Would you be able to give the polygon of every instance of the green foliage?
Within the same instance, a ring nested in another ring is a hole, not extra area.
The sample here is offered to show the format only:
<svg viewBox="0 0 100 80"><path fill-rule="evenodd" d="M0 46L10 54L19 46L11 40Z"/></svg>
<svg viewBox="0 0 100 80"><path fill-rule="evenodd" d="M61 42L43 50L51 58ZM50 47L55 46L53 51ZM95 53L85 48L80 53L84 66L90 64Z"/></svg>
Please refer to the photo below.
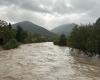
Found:
<svg viewBox="0 0 100 80"><path fill-rule="evenodd" d="M16 38L18 42L20 42L24 43L24 40L27 38L28 34L28 33L23 30L20 26L18 26L16 31L17 33L16 34Z"/></svg>
<svg viewBox="0 0 100 80"><path fill-rule="evenodd" d="M24 39L24 43L33 43L33 35L32 34L28 34L26 38Z"/></svg>
<svg viewBox="0 0 100 80"><path fill-rule="evenodd" d="M6 43L11 39L15 38L16 34L15 30L13 30L11 25L6 26L0 27L0 40L2 40L0 43L2 45Z"/></svg>
<svg viewBox="0 0 100 80"><path fill-rule="evenodd" d="M66 36L63 34L60 36L59 43L59 45L62 46L66 46L67 42Z"/></svg>
<svg viewBox="0 0 100 80"><path fill-rule="evenodd" d="M58 40L54 41L54 44L57 45L62 46L66 46L67 44L67 40L65 35L63 33L59 38Z"/></svg>
<svg viewBox="0 0 100 80"><path fill-rule="evenodd" d="M10 49L19 47L18 46L18 41L17 43L16 39L13 39L9 40L4 46L3 44L3 49L9 50Z"/></svg>
<svg viewBox="0 0 100 80"><path fill-rule="evenodd" d="M87 27L83 26L79 26L81 27L76 27L74 28L70 37L71 43L72 41L71 45L72 47L77 48L81 50L85 50L85 46L84 43L85 45L88 37Z"/></svg>
<svg viewBox="0 0 100 80"><path fill-rule="evenodd" d="M44 35L34 34L34 35L30 33L23 30L24 26L22 29L22 26L21 28L19 24L17 27L17 29L13 29L12 25L9 23L8 25L7 23L3 21L2 23L1 21L0 32L0 46L2 46L4 50L5 49L10 49L18 47L18 44L21 43L33 43L44 42L53 41L54 40L53 37L47 36L49 35ZM28 24L27 26L29 26Z"/></svg>
<svg viewBox="0 0 100 80"><path fill-rule="evenodd" d="M98 54L100 55L100 24L96 24L98 23L92 25L88 24L90 25L83 25L75 27L72 32L70 37L69 38L68 45L73 48L75 48L86 52L90 52L91 54L88 55L93 55L91 56Z"/></svg>
<svg viewBox="0 0 100 80"><path fill-rule="evenodd" d="M10 23L7 25L0 26L0 44L3 48L4 49L10 49L18 47L18 43L16 39L16 30L12 28L12 25Z"/></svg>

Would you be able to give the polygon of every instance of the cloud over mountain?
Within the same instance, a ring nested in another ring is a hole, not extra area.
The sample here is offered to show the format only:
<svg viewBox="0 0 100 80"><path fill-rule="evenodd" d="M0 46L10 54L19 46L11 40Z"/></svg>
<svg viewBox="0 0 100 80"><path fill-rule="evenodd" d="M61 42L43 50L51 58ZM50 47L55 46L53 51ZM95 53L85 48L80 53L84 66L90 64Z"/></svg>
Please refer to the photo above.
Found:
<svg viewBox="0 0 100 80"><path fill-rule="evenodd" d="M100 16L100 12L99 9L100 5L99 0L0 0L0 18L8 21L15 22L19 22L25 20L29 20L36 23L49 29L51 29L55 27L56 26L67 23L79 23L77 24L84 23L82 24L86 23L93 22Z"/></svg>

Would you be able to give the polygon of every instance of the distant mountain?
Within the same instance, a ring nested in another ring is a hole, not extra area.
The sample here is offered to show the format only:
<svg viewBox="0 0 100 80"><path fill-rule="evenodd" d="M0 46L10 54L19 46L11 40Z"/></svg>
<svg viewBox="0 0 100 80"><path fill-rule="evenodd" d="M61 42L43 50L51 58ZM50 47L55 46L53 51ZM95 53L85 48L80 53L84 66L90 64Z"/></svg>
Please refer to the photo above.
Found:
<svg viewBox="0 0 100 80"><path fill-rule="evenodd" d="M14 24L13 25L14 28L17 28L18 25L24 29L24 30L33 34L37 34L51 36L55 34L51 32L44 28L33 23L28 21L24 21L22 22L21 22Z"/></svg>
<svg viewBox="0 0 100 80"><path fill-rule="evenodd" d="M72 31L72 29L77 25L75 24L66 24L59 26L55 28L52 30L50 31L59 35L64 34L67 36L69 36Z"/></svg>

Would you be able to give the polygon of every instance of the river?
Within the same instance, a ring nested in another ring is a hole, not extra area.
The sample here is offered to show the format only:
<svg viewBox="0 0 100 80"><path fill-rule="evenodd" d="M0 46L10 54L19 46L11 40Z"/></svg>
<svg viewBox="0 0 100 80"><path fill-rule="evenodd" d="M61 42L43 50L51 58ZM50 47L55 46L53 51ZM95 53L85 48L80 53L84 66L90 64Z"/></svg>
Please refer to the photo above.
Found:
<svg viewBox="0 0 100 80"><path fill-rule="evenodd" d="M100 80L100 60L96 58L82 57L72 56L70 53L70 49L67 47L61 47L53 45L53 43L49 42L45 42L47 43L39 43L27 44L23 45L16 49L8 50L4 51L0 51L0 80Z"/></svg>

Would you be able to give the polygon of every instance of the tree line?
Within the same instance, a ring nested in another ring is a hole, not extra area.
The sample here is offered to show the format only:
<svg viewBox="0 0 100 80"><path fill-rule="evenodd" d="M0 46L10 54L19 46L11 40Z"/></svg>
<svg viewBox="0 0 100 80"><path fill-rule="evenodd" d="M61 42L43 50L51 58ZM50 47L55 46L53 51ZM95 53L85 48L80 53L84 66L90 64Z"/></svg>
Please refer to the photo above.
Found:
<svg viewBox="0 0 100 80"><path fill-rule="evenodd" d="M45 36L37 34L32 34L23 30L19 24L17 27L17 29L14 29L12 25L9 23L8 25L7 22L3 21L0 21L0 47L4 49L10 49L18 47L20 44L32 43L45 42L52 41L52 38L48 36Z"/></svg>
<svg viewBox="0 0 100 80"><path fill-rule="evenodd" d="M62 34L61 36L58 40L59 40L57 44L57 40L56 42L54 42L54 44L61 45L62 47L61 43L65 43L62 45L66 46L65 45L75 49L79 49L80 51L84 51L86 55L91 56L97 55L97 53L100 57L100 18L95 22L97 23L85 25L79 25L81 26L78 25L74 27L72 32L69 37L66 38L68 39L64 38L62 38ZM63 37L65 37L64 34ZM66 40L62 40L64 39Z"/></svg>

